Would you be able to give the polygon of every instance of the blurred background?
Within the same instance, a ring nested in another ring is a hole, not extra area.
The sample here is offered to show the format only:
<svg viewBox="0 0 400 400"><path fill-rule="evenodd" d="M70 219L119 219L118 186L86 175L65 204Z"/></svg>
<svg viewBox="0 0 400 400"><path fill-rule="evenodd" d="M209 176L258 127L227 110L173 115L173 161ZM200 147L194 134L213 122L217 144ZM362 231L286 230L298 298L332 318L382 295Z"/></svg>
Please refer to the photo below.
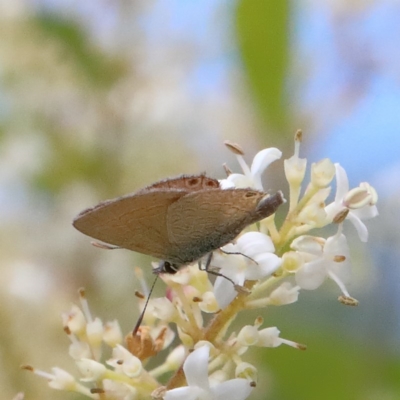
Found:
<svg viewBox="0 0 400 400"><path fill-rule="evenodd" d="M242 145L249 161L262 147L279 147L286 158L292 156L294 132L300 127L305 134L301 151L310 163L326 157L345 166L352 186L366 180L378 189L380 217L367 223L371 234L368 244L360 243L351 224L345 226L350 242L354 267L354 280L349 292L361 302L358 308L346 307L337 302L338 288L330 281L314 292L302 292L297 304L265 311L265 326L279 326L281 336L308 345L306 352L283 347L248 353L248 361L260 366L260 382L251 399L300 400L324 399L361 400L389 400L400 399L400 263L400 200L400 2L393 0L278 1L268 0L169 0L0 0L0 375L1 399L11 399L22 390L28 399L81 399L77 395L50 390L45 381L19 369L25 362L47 371L55 365L76 374L76 367L67 354L69 342L62 330L60 314L78 300L77 289L84 286L93 312L104 320L118 318L125 333L134 325L138 312L133 290L140 288L132 270L135 265L150 270L150 258L126 251L106 251L90 246L89 239L73 229L70 222L78 212L105 199L123 195L164 177L207 171L210 176L224 178L223 162L239 172L235 159L222 144L227 138ZM280 162L265 176L267 188L287 190ZM259 313L245 317L251 322Z"/></svg>

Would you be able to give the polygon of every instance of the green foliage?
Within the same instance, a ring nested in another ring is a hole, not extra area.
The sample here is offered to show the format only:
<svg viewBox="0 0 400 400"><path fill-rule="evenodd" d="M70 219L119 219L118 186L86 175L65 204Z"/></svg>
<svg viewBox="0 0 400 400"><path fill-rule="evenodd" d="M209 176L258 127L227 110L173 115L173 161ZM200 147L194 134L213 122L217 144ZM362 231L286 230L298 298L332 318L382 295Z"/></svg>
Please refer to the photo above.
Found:
<svg viewBox="0 0 400 400"><path fill-rule="evenodd" d="M400 373L400 364L396 357L382 357L377 349L366 349L365 344L355 342L343 336L334 336L328 332L320 331L313 335L310 330L302 335L309 345L306 351L296 351L291 348L283 346L258 355L264 359L264 368L268 369L272 375L267 385L271 391L267 397L258 397L264 399L295 400L340 400L370 400L399 398L393 396L400 393L400 382L397 377ZM259 369L259 375L268 374L267 370Z"/></svg>
<svg viewBox="0 0 400 400"><path fill-rule="evenodd" d="M239 0L237 9L236 22L238 43L250 85L262 117L277 134L287 131L288 111L285 96L285 82L288 68L289 36L289 2L285 0L276 1L272 0Z"/></svg>
<svg viewBox="0 0 400 400"><path fill-rule="evenodd" d="M64 56L68 61L75 64L88 82L96 88L108 89L120 76L124 72L124 67L121 61L111 59L95 48L88 38L87 34L75 21L59 18L61 17L50 14L42 14L35 18L37 25L46 37L55 39L62 47Z"/></svg>

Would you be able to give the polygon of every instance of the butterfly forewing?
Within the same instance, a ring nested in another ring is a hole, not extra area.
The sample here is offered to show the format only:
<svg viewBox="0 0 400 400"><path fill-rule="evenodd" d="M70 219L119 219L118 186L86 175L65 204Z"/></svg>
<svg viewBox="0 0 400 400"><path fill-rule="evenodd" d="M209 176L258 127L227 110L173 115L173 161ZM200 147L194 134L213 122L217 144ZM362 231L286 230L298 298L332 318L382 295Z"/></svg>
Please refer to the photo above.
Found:
<svg viewBox="0 0 400 400"><path fill-rule="evenodd" d="M87 210L78 215L73 223L74 227L83 233L98 240L121 247L159 258L164 259L169 249L174 250L169 241L167 230L167 211L169 206L188 192L176 189L153 189L145 192L141 192L102 203L92 209Z"/></svg>

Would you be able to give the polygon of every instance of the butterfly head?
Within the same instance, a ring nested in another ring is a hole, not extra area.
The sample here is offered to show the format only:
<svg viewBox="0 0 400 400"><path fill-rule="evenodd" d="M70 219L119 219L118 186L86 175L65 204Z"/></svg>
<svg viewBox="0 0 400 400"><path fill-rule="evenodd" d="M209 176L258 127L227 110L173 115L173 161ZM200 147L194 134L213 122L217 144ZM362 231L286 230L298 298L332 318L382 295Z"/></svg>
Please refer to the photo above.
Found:
<svg viewBox="0 0 400 400"><path fill-rule="evenodd" d="M180 269L181 265L175 264L168 261L161 260L157 268L153 269L153 273L157 275L162 273L173 274L174 274Z"/></svg>

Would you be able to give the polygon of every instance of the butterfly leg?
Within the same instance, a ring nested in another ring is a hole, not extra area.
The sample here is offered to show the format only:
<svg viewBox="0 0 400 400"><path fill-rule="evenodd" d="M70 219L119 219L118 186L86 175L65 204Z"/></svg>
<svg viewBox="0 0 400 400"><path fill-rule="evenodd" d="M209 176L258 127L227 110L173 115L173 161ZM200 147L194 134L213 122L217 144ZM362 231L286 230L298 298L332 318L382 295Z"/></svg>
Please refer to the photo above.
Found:
<svg viewBox="0 0 400 400"><path fill-rule="evenodd" d="M213 253L211 252L210 252L207 257L206 262L204 268L202 267L201 260L198 261L198 265L200 270L202 271L206 271L208 273L213 275L222 277L226 279L232 283L234 287L237 292L243 292L247 293L248 291L247 289L240 285L238 285L230 278L225 275L218 272L211 268L210 269L210 265L212 260Z"/></svg>
<svg viewBox="0 0 400 400"><path fill-rule="evenodd" d="M253 262L257 265L259 264L254 260L254 259L249 256L247 256L247 255L240 252L229 252L225 251L220 248L219 250L223 253L227 255L241 255L246 258Z"/></svg>

